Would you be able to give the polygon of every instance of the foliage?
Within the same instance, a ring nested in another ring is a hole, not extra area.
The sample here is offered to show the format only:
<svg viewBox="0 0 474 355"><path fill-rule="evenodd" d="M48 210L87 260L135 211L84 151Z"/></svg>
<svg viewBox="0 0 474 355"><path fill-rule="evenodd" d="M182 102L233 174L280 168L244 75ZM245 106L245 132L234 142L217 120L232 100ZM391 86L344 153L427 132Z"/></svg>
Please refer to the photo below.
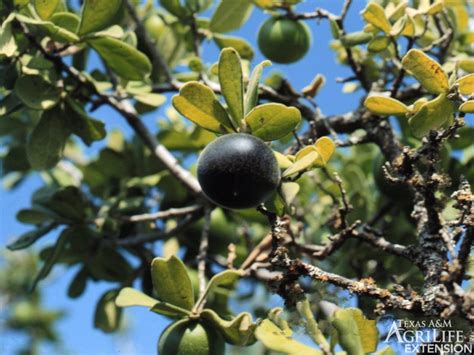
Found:
<svg viewBox="0 0 474 355"><path fill-rule="evenodd" d="M67 291L70 298L78 298L96 281L108 282L110 287L97 301L93 326L107 333L120 329L123 307L143 306L182 325L199 324L198 333L219 334L229 347L296 354L331 354L340 348L350 355L370 352L393 353L392 349L381 349L375 318L389 311L394 317L450 317L462 328L473 322L472 285L464 283L473 275L468 265L474 233L474 197L470 188L474 177L474 127L464 123L474 111L474 34L469 27L469 7L466 0L369 1L360 15L365 26L349 33L344 25L352 2L345 0L338 15L323 9L300 13L299 0L240 0L82 1L80 9L69 1L4 0L0 2L0 127L2 175L5 188L14 189L32 174L40 174L44 185L32 193L31 204L18 212L17 219L32 228L7 245L7 258L15 258L23 249L40 245L41 267L27 265L27 274L11 278L6 265L1 287L9 297L8 327L29 333L34 345L41 339L57 340L52 324L61 314L42 309L39 294L45 278L59 266L78 269ZM261 138L273 151L281 173L281 183L269 199L255 209L230 210L217 207L205 198L194 172L199 153L219 135L243 132ZM341 91L361 95L361 104L350 112L325 116L318 105L326 78L312 67L308 85L299 91L283 73L267 72L272 61L252 62L256 51L248 41L232 34L246 23L253 11L264 11L271 26L259 45L264 55L272 57L277 44L271 43L281 21L287 30L298 26L306 38L289 31L302 44L296 61L307 52L312 38L306 26L327 20L334 38L330 45L339 64L350 71ZM134 134L109 129L95 112L104 106L119 113ZM220 57L209 63L202 58L203 44L208 42L220 49ZM357 295L358 308L343 308L341 289ZM285 309L268 309L268 295L276 293L285 301ZM292 336L301 325L315 346L301 343ZM162 117L155 128L143 123L143 115L159 112ZM235 314L233 305L243 303L246 310ZM251 288L247 295L237 284L240 280ZM39 320L32 333L30 323L38 315Z"/></svg>

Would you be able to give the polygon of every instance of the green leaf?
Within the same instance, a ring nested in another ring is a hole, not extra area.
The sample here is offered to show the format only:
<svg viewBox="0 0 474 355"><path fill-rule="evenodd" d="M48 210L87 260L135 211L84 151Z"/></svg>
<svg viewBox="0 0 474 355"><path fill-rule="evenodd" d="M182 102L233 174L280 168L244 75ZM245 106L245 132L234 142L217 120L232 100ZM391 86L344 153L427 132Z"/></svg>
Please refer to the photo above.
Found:
<svg viewBox="0 0 474 355"><path fill-rule="evenodd" d="M453 119L453 114L455 110L455 106L451 101L447 99L445 94L441 94L434 99L422 105L419 111L409 119L409 125L412 132L415 137L422 137L428 134L430 130L437 129Z"/></svg>
<svg viewBox="0 0 474 355"><path fill-rule="evenodd" d="M301 113L296 107L288 107L282 104L276 103L267 103L256 107L253 109L246 115L245 120L252 134L266 141L270 141L282 138L283 137L295 129L301 120Z"/></svg>
<svg viewBox="0 0 474 355"><path fill-rule="evenodd" d="M54 248L48 258L43 265L35 279L30 290L34 290L39 282L47 277L58 260L65 247L68 240L70 239L71 235L70 229L64 229L58 238L54 247Z"/></svg>
<svg viewBox="0 0 474 355"><path fill-rule="evenodd" d="M376 36L369 42L367 47L370 52L378 53L384 50L389 46L390 42L390 38L386 36Z"/></svg>
<svg viewBox="0 0 474 355"><path fill-rule="evenodd" d="M186 310L168 303L162 302L155 299L139 291L129 287L124 287L119 293L115 300L115 304L119 307L124 307L141 306L149 308L151 311L167 316L176 318L188 316L192 313Z"/></svg>
<svg viewBox="0 0 474 355"><path fill-rule="evenodd" d="M115 304L119 307L124 307L141 306L146 307L151 309L155 304L159 301L133 288L129 287L124 287L126 288L122 288L115 299Z"/></svg>
<svg viewBox="0 0 474 355"><path fill-rule="evenodd" d="M41 224L45 222L49 221L52 219L52 215L47 213L47 212L36 209L23 209L18 212L16 216L17 220L21 222L21 223L30 224Z"/></svg>
<svg viewBox="0 0 474 355"><path fill-rule="evenodd" d="M227 343L238 346L246 346L254 343L255 339L253 335L256 327L256 325L253 321L252 316L246 312L241 313L231 320L224 320L214 311L210 309L204 309L201 314L201 317L207 321L222 334Z"/></svg>
<svg viewBox="0 0 474 355"><path fill-rule="evenodd" d="M304 155L283 172L282 176L283 178L291 176L309 169L313 167L316 162L320 159L322 159L320 155L317 151L316 148L311 146L308 150L308 153Z"/></svg>
<svg viewBox="0 0 474 355"><path fill-rule="evenodd" d="M67 186L57 190L45 201L38 202L38 204L44 207L58 215L68 220L78 222L83 221L86 216L86 210L88 206L88 202L82 192L76 186Z"/></svg>
<svg viewBox="0 0 474 355"><path fill-rule="evenodd" d="M65 120L60 109L56 108L48 111L44 111L39 122L38 122L31 135L27 143L27 154L31 167L36 170L44 170L54 167L62 157L65 145L70 133L66 126Z"/></svg>
<svg viewBox="0 0 474 355"><path fill-rule="evenodd" d="M362 311L356 308L349 308L336 311L331 322L331 323L336 330L341 347L350 355L356 355L374 352L377 348L378 336L378 332L375 321L366 319L363 314Z"/></svg>
<svg viewBox="0 0 474 355"><path fill-rule="evenodd" d="M175 95L172 99L172 104L179 113L201 127L213 132L220 133L224 130L224 132L232 129L232 124L227 113L217 99L213 91L203 84L196 82L189 82L181 88L179 95Z"/></svg>
<svg viewBox="0 0 474 355"><path fill-rule="evenodd" d="M271 63L269 60L265 60L257 65L252 72L247 88L245 95L244 104L244 114L246 115L257 105L258 101L258 92L260 79L264 68L271 65Z"/></svg>
<svg viewBox="0 0 474 355"><path fill-rule="evenodd" d="M474 74L469 74L458 79L456 82L459 86L459 92L464 95L474 95Z"/></svg>
<svg viewBox="0 0 474 355"><path fill-rule="evenodd" d="M67 100L67 107L66 112L69 125L73 133L82 139L82 140L86 145L90 146L92 142L101 140L105 138L106 136L105 124L88 116L86 112L76 102L69 98Z"/></svg>
<svg viewBox="0 0 474 355"><path fill-rule="evenodd" d="M189 310L193 309L194 303L194 298L193 287L185 266L183 262L177 257L174 255L167 259L158 257L153 260L151 268L152 278L154 288L159 300Z"/></svg>
<svg viewBox="0 0 474 355"><path fill-rule="evenodd" d="M47 32L53 40L63 43L73 43L79 41L79 37L75 33L56 25L50 21L38 20L29 17L17 14L15 16L17 20L28 25L35 26Z"/></svg>
<svg viewBox="0 0 474 355"><path fill-rule="evenodd" d="M235 127L239 127L243 118L244 105L243 100L244 91L243 86L243 77L241 60L236 50L232 48L226 48L221 51L218 68L219 74L219 80L221 87L222 94L228 106L228 109L235 123Z"/></svg>
<svg viewBox="0 0 474 355"><path fill-rule="evenodd" d="M84 0L84 2L81 13L81 21L79 27L78 34L82 35L101 30L111 25L123 3L123 0L109 0L105 1L97 0Z"/></svg>
<svg viewBox="0 0 474 355"><path fill-rule="evenodd" d="M175 318L180 318L187 317L191 315L191 312L182 308L169 303L158 301L150 310L155 313L157 313L168 317Z"/></svg>
<svg viewBox="0 0 474 355"><path fill-rule="evenodd" d="M22 235L15 241L7 246L8 249L12 251L18 250L26 248L30 246L42 237L47 234L51 231L58 226L54 223L50 224L28 232Z"/></svg>
<svg viewBox="0 0 474 355"><path fill-rule="evenodd" d="M448 77L446 73L442 68L441 65L432 59L423 52L417 49L412 49L402 58L402 64L405 70L412 74L428 92L435 94L439 94L447 92L449 89Z"/></svg>
<svg viewBox="0 0 474 355"><path fill-rule="evenodd" d="M150 62L147 56L132 46L118 39L110 37L100 37L87 39L88 44L99 53L111 70L118 74L121 77L127 80L142 80L150 75L152 67Z"/></svg>
<svg viewBox="0 0 474 355"><path fill-rule="evenodd" d="M116 331L119 328L120 324L122 309L116 306L115 300L120 290L114 289L106 292L102 296L96 306L94 320L94 327L100 329L105 332L108 333Z"/></svg>
<svg viewBox="0 0 474 355"><path fill-rule="evenodd" d="M241 272L237 270L226 270L213 276L209 282L204 293L204 298L208 295L219 286L229 287L233 286L236 281L242 276Z"/></svg>
<svg viewBox="0 0 474 355"><path fill-rule="evenodd" d="M50 18L53 13L54 13L58 6L61 1L59 0L33 0L33 4L36 12L38 14L41 19L46 20Z"/></svg>
<svg viewBox="0 0 474 355"><path fill-rule="evenodd" d="M33 109L40 110L49 110L59 102L61 90L49 83L40 75L25 75L17 79L14 89L16 95L24 104Z"/></svg>
<svg viewBox="0 0 474 355"><path fill-rule="evenodd" d="M363 31L359 31L357 32L349 33L342 36L341 37L340 39L342 43L345 47L350 47L354 46L368 43L373 37L372 33L368 33Z"/></svg>
<svg viewBox="0 0 474 355"><path fill-rule="evenodd" d="M11 57L15 54L17 49L17 45L14 37L12 33L12 24L11 26L12 20L16 17L12 12L3 22L0 28L0 55L3 55L7 57Z"/></svg>
<svg viewBox="0 0 474 355"><path fill-rule="evenodd" d="M134 98L139 102L144 105L156 108L161 106L162 105L166 102L166 96L160 94L152 93L142 93L144 94L135 95Z"/></svg>
<svg viewBox="0 0 474 355"><path fill-rule="evenodd" d="M210 21L210 30L213 32L223 33L235 30L241 27L248 19L253 9L253 4L251 0L241 0L237 1L231 0L221 0Z"/></svg>
<svg viewBox="0 0 474 355"><path fill-rule="evenodd" d="M460 113L461 112L468 113L474 113L474 102L472 99L471 101L467 101L462 104L459 108Z"/></svg>
<svg viewBox="0 0 474 355"><path fill-rule="evenodd" d="M394 99L390 97L375 95L371 95L366 99L364 103L365 107L373 113L378 115L387 116L391 115L402 116L409 112L410 112L409 108L404 104L398 100Z"/></svg>
<svg viewBox="0 0 474 355"><path fill-rule="evenodd" d="M191 13L188 8L182 6L180 0L160 0L160 4L169 12L179 18L184 18L188 17L192 14Z"/></svg>
<svg viewBox="0 0 474 355"><path fill-rule="evenodd" d="M286 332L282 330L270 320L264 319L257 327L255 331L255 337L264 344L265 348L286 354L295 355L319 355L323 352L309 347L289 337Z"/></svg>
<svg viewBox="0 0 474 355"><path fill-rule="evenodd" d="M250 61L254 58L254 52L252 47L250 43L244 39L239 37L228 36L220 34L214 34L213 37L214 40L221 50L227 47L233 48L237 51L241 58L246 59Z"/></svg>
<svg viewBox="0 0 474 355"><path fill-rule="evenodd" d="M391 25L386 16L383 7L376 3L372 2L367 5L367 7L362 11L362 15L366 22L372 24L372 25L388 34L390 33L391 29Z"/></svg>
<svg viewBox="0 0 474 355"><path fill-rule="evenodd" d="M68 288L68 296L71 298L77 298L82 295L85 290L86 289L88 276L89 274L86 267L82 267L76 274L70 284Z"/></svg>
<svg viewBox="0 0 474 355"><path fill-rule="evenodd" d="M78 29L80 23L80 19L75 13L65 12L56 12L51 16L50 21L56 25L57 26L65 29L73 33L76 33Z"/></svg>
<svg viewBox="0 0 474 355"><path fill-rule="evenodd" d="M318 139L317 140L314 145L325 163L327 163L335 152L336 146L332 139L328 137L325 136Z"/></svg>

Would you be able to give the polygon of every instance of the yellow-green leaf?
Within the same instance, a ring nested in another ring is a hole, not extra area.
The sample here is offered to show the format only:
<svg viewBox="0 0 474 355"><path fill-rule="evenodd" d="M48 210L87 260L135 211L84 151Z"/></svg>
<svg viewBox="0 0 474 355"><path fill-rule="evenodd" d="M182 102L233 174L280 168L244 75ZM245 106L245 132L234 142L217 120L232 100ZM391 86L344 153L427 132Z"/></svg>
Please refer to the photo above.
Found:
<svg viewBox="0 0 474 355"><path fill-rule="evenodd" d="M325 163L327 163L330 159L335 151L336 146L333 140L326 136L320 138L315 142L315 146Z"/></svg>
<svg viewBox="0 0 474 355"><path fill-rule="evenodd" d="M232 48L226 48L221 51L218 67L219 78L222 94L228 106L229 112L235 123L235 127L239 127L244 114L244 101L243 76L241 60L236 50Z"/></svg>
<svg viewBox="0 0 474 355"><path fill-rule="evenodd" d="M364 103L365 107L373 113L379 115L385 116L394 115L404 115L410 111L406 105L399 101L395 99L389 97L376 95L372 95L367 98Z"/></svg>
<svg viewBox="0 0 474 355"><path fill-rule="evenodd" d="M473 95L474 93L474 74L469 74L467 75L462 77L457 80L456 82L459 86L459 92L464 95Z"/></svg>
<svg viewBox="0 0 474 355"><path fill-rule="evenodd" d="M50 18L57 8L60 2L60 0L34 0L33 3L36 12L39 16L40 18L45 20Z"/></svg>
<svg viewBox="0 0 474 355"><path fill-rule="evenodd" d="M155 258L152 262L151 271L154 289L159 300L182 308L190 311L194 305L194 296L193 287L185 266L183 262L177 257L173 255L167 259L159 257Z"/></svg>
<svg viewBox="0 0 474 355"><path fill-rule="evenodd" d="M427 14L432 16L442 11L444 7L444 0L439 0L430 5L426 11Z"/></svg>
<svg viewBox="0 0 474 355"><path fill-rule="evenodd" d="M0 55L5 55L6 57L10 57L14 55L17 49L17 45L14 37L12 33L12 22L16 16L12 13L2 22L0 29Z"/></svg>
<svg viewBox="0 0 474 355"><path fill-rule="evenodd" d="M81 21L79 27L78 34L82 35L101 30L111 25L121 6L123 6L123 0L109 0L105 1L101 0L84 0L84 2L81 13Z"/></svg>
<svg viewBox="0 0 474 355"><path fill-rule="evenodd" d="M290 167L293 163L287 156L276 151L273 151L274 155L277 160L280 169L286 169Z"/></svg>
<svg viewBox="0 0 474 355"><path fill-rule="evenodd" d="M449 90L448 77L446 73L442 68L441 65L421 51L417 49L411 49L403 58L402 63L403 67L416 78L427 91L434 94L439 94L447 92Z"/></svg>
<svg viewBox="0 0 474 355"><path fill-rule="evenodd" d="M289 167L289 168L284 171L282 175L283 178L288 177L303 171L310 169L316 163L318 159L322 160L322 159L314 146L313 149L303 156Z"/></svg>
<svg viewBox="0 0 474 355"><path fill-rule="evenodd" d="M459 108L460 113L461 112L468 113L474 113L474 101L470 100L472 101L467 101L462 104Z"/></svg>
<svg viewBox="0 0 474 355"><path fill-rule="evenodd" d="M287 336L286 333L270 320L264 319L258 326L255 331L255 337L264 344L265 347L272 350L286 354L295 355L319 355L323 353L316 349L311 348Z"/></svg>
<svg viewBox="0 0 474 355"><path fill-rule="evenodd" d="M375 36L368 44L368 50L375 53L380 52L386 49L390 43L390 38L386 36Z"/></svg>
<svg viewBox="0 0 474 355"><path fill-rule="evenodd" d="M296 162L302 159L307 155L313 152L317 152L318 153L318 157L315 162L314 161L313 167L322 167L326 165L325 161L321 155L321 154L316 146L317 145L311 145L303 148L297 152L295 159Z"/></svg>
<svg viewBox="0 0 474 355"><path fill-rule="evenodd" d="M245 120L253 135L257 136L266 141L272 141L283 137L295 129L301 120L301 114L299 110L293 107L288 107L282 104L276 103L268 103L256 107L247 114Z"/></svg>
<svg viewBox="0 0 474 355"><path fill-rule="evenodd" d="M181 88L179 95L174 96L172 100L173 105L178 112L199 126L210 131L218 133L222 133L222 131L227 131L232 130L232 124L227 113L217 99L213 91L203 84L196 82L189 82Z"/></svg>
<svg viewBox="0 0 474 355"><path fill-rule="evenodd" d="M250 61L254 58L254 51L250 43L246 40L242 38L238 37L224 35L215 33L217 34L212 35L214 40L221 50L227 47L233 48L237 51L241 58L246 59Z"/></svg>
<svg viewBox="0 0 474 355"><path fill-rule="evenodd" d="M376 3L372 2L367 5L367 7L362 11L362 15L366 22L371 24L386 33L390 33L391 29L391 25L386 16L383 7Z"/></svg>
<svg viewBox="0 0 474 355"><path fill-rule="evenodd" d="M298 183L294 182L285 182L281 184L280 192L283 199L286 205L291 205L291 204L300 190L300 186Z"/></svg>
<svg viewBox="0 0 474 355"><path fill-rule="evenodd" d="M378 337L378 332L375 321L366 319L363 314L362 311L356 308L348 308L336 311L331 322L333 326L336 330L341 347L349 354L360 354L371 353L375 351L377 347Z"/></svg>
<svg viewBox="0 0 474 355"><path fill-rule="evenodd" d="M245 95L244 104L244 110L246 115L257 105L258 99L258 91L260 79L264 68L272 64L269 60L265 60L257 65L252 72L247 88Z"/></svg>
<svg viewBox="0 0 474 355"><path fill-rule="evenodd" d="M447 99L445 94L441 94L434 99L422 105L417 113L409 119L409 125L412 132L416 137L422 137L429 133L430 130L436 129L444 125L448 122L452 121L455 108L454 104L449 100Z"/></svg>
<svg viewBox="0 0 474 355"><path fill-rule="evenodd" d="M469 73L474 73L474 57L469 57L471 58L467 58L459 60L459 67L463 70Z"/></svg>

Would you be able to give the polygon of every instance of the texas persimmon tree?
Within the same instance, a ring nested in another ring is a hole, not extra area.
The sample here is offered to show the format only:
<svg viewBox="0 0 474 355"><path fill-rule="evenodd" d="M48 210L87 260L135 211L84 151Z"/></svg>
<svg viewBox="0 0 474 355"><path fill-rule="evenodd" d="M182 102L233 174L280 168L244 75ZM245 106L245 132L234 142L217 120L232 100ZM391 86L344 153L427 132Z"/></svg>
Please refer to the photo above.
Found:
<svg viewBox="0 0 474 355"><path fill-rule="evenodd" d="M344 25L353 1L340 1L340 12L319 8L309 12L300 11L300 0L122 0L47 1L37 0L1 0L0 5L0 125L3 184L14 190L29 174L40 173L44 185L32 193L31 204L18 212L17 219L32 229L8 245L8 259L49 235L39 253L41 266L33 278L31 270L18 282L8 281L16 272L2 274L2 293L9 294L11 327L31 332L35 314L51 314L40 333L53 340L52 322L60 315L41 311L39 297L32 297L25 289L39 290L53 267L77 269L66 294L75 299L100 280L111 287L96 303L94 326L108 333L120 330L122 307L142 306L169 318L170 325L156 341L159 354L199 354L248 353L331 354L342 349L349 354L394 354L381 340L375 323L385 313L399 319L451 319L460 329L473 329L474 299L469 261L474 237L474 198L471 185L474 178L474 129L467 122L474 109L474 33L469 28L469 3L463 0L370 0L360 14L363 24L357 32L348 32ZM318 105L318 93L327 81L316 64L305 69L309 84L299 91L283 73L270 72L272 63L292 64L303 58L316 43L321 50L333 50L336 61L351 73L341 80L345 92L363 96L353 111L325 117ZM255 42L267 61L253 62L255 48L245 39L227 34L244 26L253 10L265 14ZM118 113L134 134L108 129L95 111L105 107ZM328 44L313 40L314 30L324 22L330 26L334 39ZM214 43L221 51L210 63L202 59L204 43ZM146 124L143 115L159 111L163 117L157 126ZM291 337L295 328L303 327L309 340L303 343ZM278 294L283 308L270 308L268 297ZM357 300L357 308L344 307L348 292ZM33 263L16 261L11 270ZM91 144L97 153L83 152Z"/></svg>

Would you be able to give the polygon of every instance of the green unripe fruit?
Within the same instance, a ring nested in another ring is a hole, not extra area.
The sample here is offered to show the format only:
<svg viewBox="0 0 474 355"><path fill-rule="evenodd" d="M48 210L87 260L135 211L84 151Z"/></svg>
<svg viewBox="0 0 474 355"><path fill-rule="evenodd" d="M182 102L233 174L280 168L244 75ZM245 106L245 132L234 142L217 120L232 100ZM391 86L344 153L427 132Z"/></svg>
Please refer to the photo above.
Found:
<svg viewBox="0 0 474 355"><path fill-rule="evenodd" d="M210 200L221 206L232 209L243 209L257 206L271 196L280 183L280 171L272 150L259 138L248 134L236 133L221 136L206 146L199 158L197 170L198 179L205 194Z"/></svg>
<svg viewBox="0 0 474 355"><path fill-rule="evenodd" d="M214 329L197 322L185 319L177 321L168 326L161 335L158 344L158 355L222 355L225 351L225 343L221 335Z"/></svg>
<svg viewBox="0 0 474 355"><path fill-rule="evenodd" d="M162 19L157 15L156 14L152 14L145 19L144 25L147 31L154 40L158 40L161 34L166 30L166 26Z"/></svg>
<svg viewBox="0 0 474 355"><path fill-rule="evenodd" d="M258 36L258 45L262 53L269 59L275 62L285 64L295 62L303 58L308 51L311 45L311 34L309 28L304 22L292 20L287 18L271 17L264 22L259 31Z"/></svg>

